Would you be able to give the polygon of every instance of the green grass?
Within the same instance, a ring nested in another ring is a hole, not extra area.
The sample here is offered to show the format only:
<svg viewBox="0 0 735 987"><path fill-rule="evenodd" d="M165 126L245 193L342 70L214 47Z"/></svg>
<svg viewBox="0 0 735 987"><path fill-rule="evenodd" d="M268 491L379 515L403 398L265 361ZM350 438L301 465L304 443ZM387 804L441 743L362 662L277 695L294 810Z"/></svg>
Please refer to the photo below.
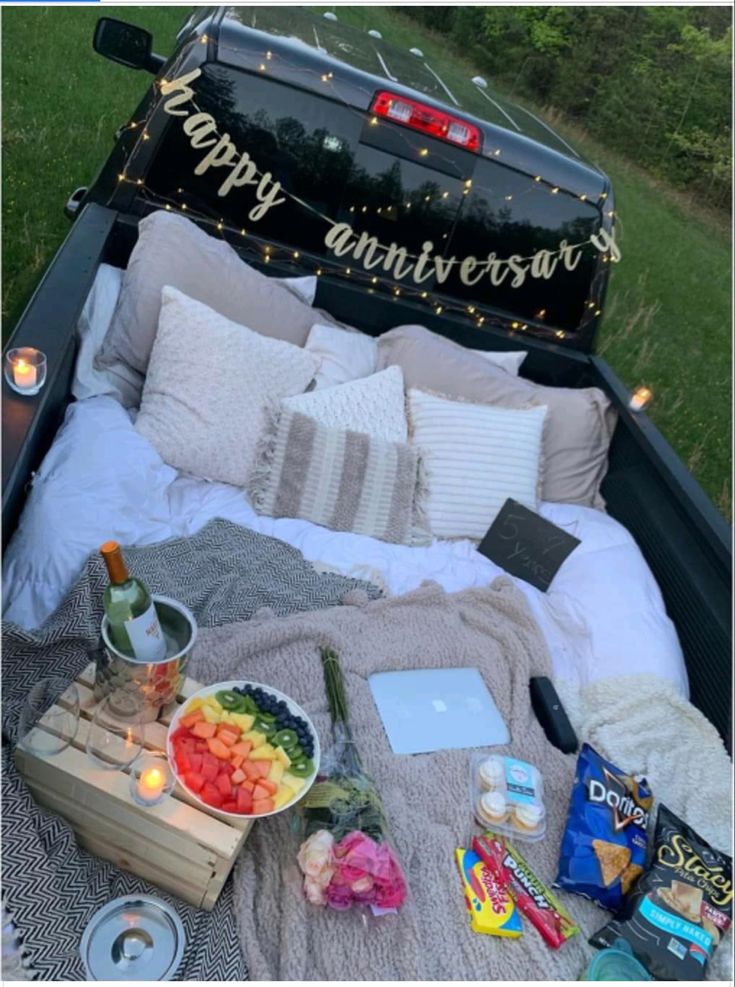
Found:
<svg viewBox="0 0 735 987"><path fill-rule="evenodd" d="M630 388L645 382L655 391L650 415L726 516L731 517L731 320L729 219L702 211L695 204L659 185L633 164L559 119L553 121L558 131L609 173L615 190L623 261L614 268L597 348ZM151 78L114 65L92 53L91 36L100 8L12 8L2 10L3 90L3 295L4 338L12 328L37 281L69 228L61 209L73 188L89 183L111 149L115 128L129 118ZM363 29L378 28L386 39L405 48L418 45L448 85L482 71L449 49L445 39L426 31L396 8L382 7L335 8L340 21ZM103 13L138 23L153 32L156 50L166 54L188 8L106 7Z"/></svg>

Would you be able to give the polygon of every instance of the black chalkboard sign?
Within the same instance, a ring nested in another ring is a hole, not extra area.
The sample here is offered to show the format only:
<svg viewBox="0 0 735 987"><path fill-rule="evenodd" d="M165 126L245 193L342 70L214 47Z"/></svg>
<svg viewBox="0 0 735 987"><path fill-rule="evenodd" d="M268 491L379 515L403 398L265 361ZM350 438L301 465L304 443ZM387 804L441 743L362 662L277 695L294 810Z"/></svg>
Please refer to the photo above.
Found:
<svg viewBox="0 0 735 987"><path fill-rule="evenodd" d="M565 531L509 497L505 503L479 546L479 551L510 574L519 577L543 591L547 590L560 567L580 541Z"/></svg>

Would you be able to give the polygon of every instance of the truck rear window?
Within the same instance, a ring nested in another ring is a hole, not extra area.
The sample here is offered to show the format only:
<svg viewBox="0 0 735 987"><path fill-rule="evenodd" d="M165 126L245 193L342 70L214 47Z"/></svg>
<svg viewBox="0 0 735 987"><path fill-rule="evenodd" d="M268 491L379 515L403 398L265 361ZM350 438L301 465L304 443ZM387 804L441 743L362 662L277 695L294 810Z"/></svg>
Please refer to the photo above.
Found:
<svg viewBox="0 0 735 987"><path fill-rule="evenodd" d="M523 276L492 270L492 259L518 255L518 264L540 250L557 251L561 240L573 244L585 241L600 227L598 208L572 194L551 195L528 175L491 159L436 141L386 121L376 126L370 115L333 99L259 75L208 63L189 87L190 99L183 87L168 118L165 135L144 184L157 203L187 208L247 237L254 236L272 245L271 256L311 253L325 270L349 268L356 274L399 286L409 293L443 294L518 317L573 331L582 318L599 254L590 244L576 252L574 269L557 261L551 278ZM250 184L237 184L231 167L205 163L210 147L224 134L240 155L248 154L253 168ZM341 257L324 242L336 222L354 230L354 238L340 237ZM484 276L460 275L460 260L472 256L488 268ZM371 244L395 245L391 265L381 263ZM364 233L363 249L352 249ZM421 280L416 276L422 251Z"/></svg>

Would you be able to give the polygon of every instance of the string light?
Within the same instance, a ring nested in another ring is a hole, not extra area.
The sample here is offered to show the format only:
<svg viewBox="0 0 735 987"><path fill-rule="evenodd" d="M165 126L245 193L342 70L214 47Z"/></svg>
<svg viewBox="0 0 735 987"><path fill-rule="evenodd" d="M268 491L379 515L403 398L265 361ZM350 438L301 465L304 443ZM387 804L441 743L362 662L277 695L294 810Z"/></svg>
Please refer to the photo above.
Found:
<svg viewBox="0 0 735 987"><path fill-rule="evenodd" d="M298 259L300 256L300 255L299 251L294 251L292 256L293 256L294 259Z"/></svg>
<svg viewBox="0 0 735 987"><path fill-rule="evenodd" d="M259 68L259 69L261 72L265 72L266 70L266 66L264 63L260 63Z"/></svg>
<svg viewBox="0 0 735 987"><path fill-rule="evenodd" d="M423 157L424 157L428 156L429 152L427 148L421 148L419 151L419 155Z"/></svg>
<svg viewBox="0 0 735 987"><path fill-rule="evenodd" d="M551 194L558 194L560 190L558 187L553 187L551 190Z"/></svg>

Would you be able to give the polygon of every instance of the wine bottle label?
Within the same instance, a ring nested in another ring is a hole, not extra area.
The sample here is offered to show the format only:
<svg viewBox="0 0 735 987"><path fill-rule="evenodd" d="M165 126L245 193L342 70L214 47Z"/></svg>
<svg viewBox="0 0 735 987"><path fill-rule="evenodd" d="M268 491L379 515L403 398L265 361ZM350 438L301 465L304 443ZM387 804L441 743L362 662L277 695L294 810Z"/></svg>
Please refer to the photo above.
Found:
<svg viewBox="0 0 735 987"><path fill-rule="evenodd" d="M135 618L125 621L124 626L129 638L133 653L137 659L144 661L159 661L166 657L166 642L157 615L154 604L152 602L150 607L142 614Z"/></svg>

